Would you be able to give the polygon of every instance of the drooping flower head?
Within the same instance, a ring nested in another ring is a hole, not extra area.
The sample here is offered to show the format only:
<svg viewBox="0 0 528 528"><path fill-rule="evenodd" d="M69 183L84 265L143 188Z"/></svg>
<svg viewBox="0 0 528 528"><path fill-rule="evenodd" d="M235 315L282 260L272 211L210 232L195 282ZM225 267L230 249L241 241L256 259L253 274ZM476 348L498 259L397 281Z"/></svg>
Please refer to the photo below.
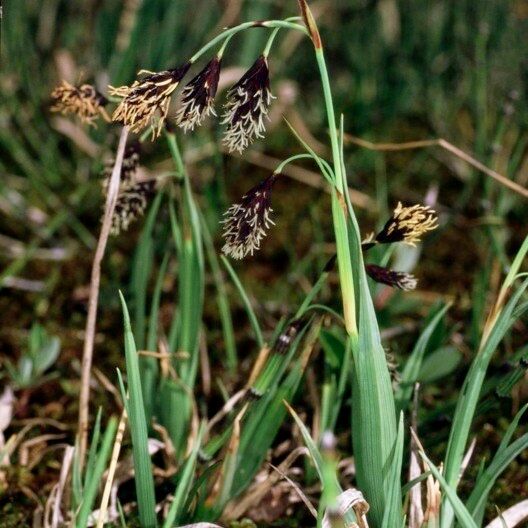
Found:
<svg viewBox="0 0 528 528"><path fill-rule="evenodd" d="M272 188L278 176L277 172L273 174L244 194L240 202L232 205L224 214L226 218L221 222L225 225L223 234L225 243L222 249L223 253L236 259L241 259L259 249L261 241L266 235L266 230L275 223L270 219L271 207L271 196Z"/></svg>
<svg viewBox="0 0 528 528"><path fill-rule="evenodd" d="M396 271L383 267L372 264L366 264L365 267L367 273L374 281L396 288L407 291L415 289L417 285L417 280L411 273Z"/></svg>
<svg viewBox="0 0 528 528"><path fill-rule="evenodd" d="M108 121L111 120L103 107L107 104L108 100L91 85L85 84L79 87L75 87L63 79L61 84L55 88L51 94L53 104L50 111L77 115L83 123L95 126L94 120L101 115Z"/></svg>
<svg viewBox="0 0 528 528"><path fill-rule="evenodd" d="M156 180L149 180L143 182L132 184L125 186L120 190L112 219L111 234L115 236L121 232L127 230L131 223L132 223L144 214L150 198L153 194L156 187Z"/></svg>
<svg viewBox="0 0 528 528"><path fill-rule="evenodd" d="M153 138L159 136L168 112L171 96L190 67L190 62L181 67L157 73L150 73L145 77L134 82L131 86L109 87L109 94L123 98L112 117L113 121L120 122L129 127L134 132L139 132L151 125L158 124L153 133Z"/></svg>
<svg viewBox="0 0 528 528"><path fill-rule="evenodd" d="M221 64L221 59L216 55L205 67L202 71L195 76L185 87L182 92L181 106L176 115L176 123L186 132L202 124L203 120L209 115L216 115L214 108L214 99L217 91Z"/></svg>
<svg viewBox="0 0 528 528"><path fill-rule="evenodd" d="M241 152L257 138L263 137L265 130L265 119L267 118L270 104L273 97L270 90L268 62L265 56L261 55L250 68L229 91L227 95L228 100L225 106L225 110L222 121L227 127L223 141L230 152L236 151Z"/></svg>
<svg viewBox="0 0 528 528"><path fill-rule="evenodd" d="M363 241L362 246L364 250L368 249L378 243L383 243L404 242L414 247L420 240L420 237L427 232L438 228L438 219L436 213L429 206L417 205L405 207L399 202L391 217L386 223L382 230L375 236L372 234Z"/></svg>

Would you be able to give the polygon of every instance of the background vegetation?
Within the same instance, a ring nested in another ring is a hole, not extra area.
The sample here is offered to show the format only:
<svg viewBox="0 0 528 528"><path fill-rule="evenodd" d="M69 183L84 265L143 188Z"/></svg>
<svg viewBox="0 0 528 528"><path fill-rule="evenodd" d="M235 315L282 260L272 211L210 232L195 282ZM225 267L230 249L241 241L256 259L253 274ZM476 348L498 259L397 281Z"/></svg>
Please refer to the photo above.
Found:
<svg viewBox="0 0 528 528"><path fill-rule="evenodd" d="M224 26L244 21L297 15L297 2L248 1L96 0L10 0L4 3L0 87L0 262L1 347L3 382L15 388L16 402L6 438L21 430L30 418L40 419L26 439L49 434L29 464L17 455L0 480L0 515L28 525L37 504L45 502L60 473L59 445L74 443L77 419L80 363L91 263L99 229L102 203L99 173L117 145L117 128L101 124L93 130L49 112L49 93L61 79L92 82L104 93L106 85L130 84L139 68L157 71L181 64ZM346 133L375 142L398 142L443 137L488 166L527 187L528 122L525 38L528 28L528 7L521 0L394 1L318 0L311 4L324 38L336 108L344 114ZM442 225L416 252L396 251L395 261L411 270L421 252L415 272L420 282L415 293L396 293L375 285L372 290L384 345L403 366L423 329L444 303L452 303L425 347L427 362L423 364L419 435L431 459L442 458L460 388L477 348L485 317L526 234L526 200L440 148L377 153L350 143L344 152L362 234L381 226L397 202L435 201ZM243 299L222 262L215 259L222 245L218 222L226 208L300 147L281 118L283 114L320 154L327 155L324 109L311 49L306 41L284 31L270 57L273 93L277 95L267 136L241 157L219 152L221 132L213 123L188 136L177 135L205 235L204 314L194 313L188 322L203 340L201 366L193 382L199 415L210 418L246 382L260 347ZM107 417L120 414L118 388L113 396L104 381L118 386L115 368L125 369L121 308L117 291L123 290L131 315L135 347L152 350L164 333L171 341L171 327L190 328L173 316L182 306L185 271L172 209L161 196L157 216L153 213L110 242L103 268L95 352L97 377L92 396L92 414L102 405L104 429L116 430ZM275 227L257 255L233 266L247 295L266 342L271 342L285 320L294 315L334 251L329 201L309 166L278 183L274 192ZM472 431L478 433L475 460L491 458L507 426L526 399L525 352L526 322L520 319L494 356ZM318 442L325 387L339 388L341 333L326 321L322 337L304 372L287 371L278 380ZM504 473L490 496L486 519L526 496L528 477L526 450ZM267 38L262 29L245 32L225 56L225 75L233 80L258 56ZM162 141L145 144L141 163L152 175L174 171L169 147ZM334 412L340 457L350 456L350 405L348 388ZM278 436L268 432L274 447L288 440L292 449L303 442L281 405L272 411ZM181 461L186 449L186 430L168 416L163 419ZM340 311L338 279L332 272L318 301ZM226 467L214 507L221 509L238 490L226 485ZM235 482L249 481L263 460L256 455L252 469L238 467ZM468 495L479 468L477 462L470 466L460 493ZM175 414L182 395L168 387L175 400L157 414ZM15 366L19 358L48 358L25 367ZM262 523L286 522L286 508ZM303 525L308 514L296 504L294 517ZM169 492L161 477L157 481L158 500ZM191 208L184 193L179 193L176 207ZM316 479L300 464L307 488ZM120 498L124 504L134 495L130 484ZM195 247L187 262L200 261ZM226 309L231 315L233 331L230 335ZM528 431L522 421L516 436ZM256 428L260 411L252 410Z"/></svg>

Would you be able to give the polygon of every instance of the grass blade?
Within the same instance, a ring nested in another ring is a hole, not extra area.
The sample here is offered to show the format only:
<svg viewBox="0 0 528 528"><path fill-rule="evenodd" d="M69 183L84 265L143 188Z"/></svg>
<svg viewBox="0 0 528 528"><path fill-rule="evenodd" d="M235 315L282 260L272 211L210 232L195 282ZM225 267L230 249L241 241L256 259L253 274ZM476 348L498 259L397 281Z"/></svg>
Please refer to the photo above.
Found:
<svg viewBox="0 0 528 528"><path fill-rule="evenodd" d="M391 463L389 480L388 485L388 494L382 524L382 528L391 528L395 526L401 526L402 519L401 486L401 474L403 458L404 429L403 412L400 412L400 418L398 428L398 433L394 448L393 458Z"/></svg>
<svg viewBox="0 0 528 528"><path fill-rule="evenodd" d="M156 196L149 211L140 237L134 254L131 278L131 290L134 295L133 299L134 315L134 333L137 347L141 350L145 347L146 315L147 289L151 273L154 260L154 248L153 231L163 195L162 189Z"/></svg>
<svg viewBox="0 0 528 528"><path fill-rule="evenodd" d="M489 363L499 343L513 323L512 313L528 284L528 279L517 290L504 308L499 313L481 346L479 351L473 362L464 382L457 404L445 459L445 471L446 481L454 490L457 486L465 447L468 439L471 426ZM446 528L451 525L453 518L447 512L442 519L441 527Z"/></svg>
<svg viewBox="0 0 528 528"><path fill-rule="evenodd" d="M264 348L264 341L261 329L259 323L248 296L235 271L226 257L221 256L221 259L229 274L240 296L246 310L250 324L255 335L255 338L260 349Z"/></svg>
<svg viewBox="0 0 528 528"><path fill-rule="evenodd" d="M135 473L135 481L140 521L143 528L155 528L157 524L155 505L154 483L151 463L148 446L148 439L147 426L141 384L137 352L132 331L127 307L123 295L119 291L122 307L124 322L125 354L129 396L123 400L127 401L127 413L129 417Z"/></svg>
<svg viewBox="0 0 528 528"><path fill-rule="evenodd" d="M79 511L76 517L75 524L76 528L86 528L89 515L92 510L96 495L102 479L103 474L113 446L113 443L117 428L117 419L111 416L103 437L101 447L97 454L97 458L90 473L90 477L86 482L83 492L83 497Z"/></svg>
<svg viewBox="0 0 528 528"><path fill-rule="evenodd" d="M189 492L193 483L192 478L194 474L195 467L198 454L201 447L202 440L205 429L205 424L202 423L200 427L196 441L190 454L181 471L181 474L175 494L168 513L162 528L171 528L175 522L181 522L182 510L184 505L187 500Z"/></svg>
<svg viewBox="0 0 528 528"><path fill-rule="evenodd" d="M493 485L497 479L510 463L522 452L528 448L528 433L522 436L507 447L498 451L489 465L478 479L472 492L466 503L466 507L471 513L476 522L480 525L484 517L485 510L489 493Z"/></svg>
<svg viewBox="0 0 528 528"><path fill-rule="evenodd" d="M397 409L404 410L407 406L412 396L413 387L418 378L423 361L424 355L430 339L438 325L449 308L449 303L440 308L422 332L419 337L411 354L408 359L402 372L398 390L395 396Z"/></svg>
<svg viewBox="0 0 528 528"><path fill-rule="evenodd" d="M100 438L101 424L102 408L99 408L97 413L93 431L85 469L84 488L86 488L88 482L91 480L97 454L97 450L99 443Z"/></svg>
<svg viewBox="0 0 528 528"><path fill-rule="evenodd" d="M478 528L471 515L457 495L455 490L449 485L440 472L432 463L422 451L420 454L428 466L433 476L437 479L445 493L452 506L456 516L462 528Z"/></svg>

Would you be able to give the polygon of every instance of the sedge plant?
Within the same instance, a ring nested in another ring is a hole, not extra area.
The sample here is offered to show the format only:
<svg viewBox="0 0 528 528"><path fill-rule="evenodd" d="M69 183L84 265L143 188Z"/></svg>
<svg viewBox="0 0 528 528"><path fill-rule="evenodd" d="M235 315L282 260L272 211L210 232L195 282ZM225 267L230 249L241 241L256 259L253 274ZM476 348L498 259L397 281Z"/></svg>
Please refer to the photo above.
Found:
<svg viewBox="0 0 528 528"><path fill-rule="evenodd" d="M157 527L155 484L147 445L153 420L164 426L173 445L177 465L174 491L164 522L165 528L191 521L217 521L252 483L289 410L309 450L323 489L316 525L386 527L405 526L405 497L420 481L401 488L406 430L404 417L410 406L414 383L420 379L427 345L449 306L443 306L433 313L404 367L398 390L394 390L386 354L384 350L368 279L404 290L417 286L411 274L364 262L371 248L401 241L413 246L423 234L438 227L436 215L429 206L398 204L380 232L363 239L351 201L344 152L344 121L336 116L322 38L307 1L299 0L301 17L245 23L223 31L176 68L155 73L143 72L131 86L110 86L108 100L95 91L63 84L54 94L56 109L77 115L89 122L101 117L110 119L107 104L118 103L110 118L145 140L163 135L174 166L174 175L152 202L134 258L132 321L124 297L120 297L125 321L125 348L127 385L119 378L131 431L139 519L144 528ZM223 143L226 150L242 152L263 134L272 99L268 61L279 31L294 30L309 38L321 84L331 158L324 159L291 127L303 151L279 163L274 172L227 210L223 220L223 258L218 260L207 223L195 200L174 124L167 121L171 97L194 64L212 49L217 51L204 68L183 88L175 125L189 133L213 114L223 56L237 34L257 27L272 30L262 53L228 93L222 121L226 128ZM240 259L257 251L271 226L271 198L273 187L288 164L301 159L314 162L329 190L331 215L336 252L294 315L279 327L273 343L267 343L250 298L228 257ZM420 448L424 478L435 479L442 489L441 526L478 526L482 521L485 498L500 471L528 444L525 437L512 441L512 435L521 415L515 419L498 453L476 482L477 495L472 494L465 504L456 494L463 458L489 360L506 332L527 307L522 301L526 285L513 288L528 248L526 241L515 259L485 325L478 350L457 404L442 473ZM212 269L226 346L226 365L233 371L238 364L221 263L238 293L250 321L259 355L249 380L235 401L227 397L218 419L201 421L195 399L200 361L206 266ZM339 495L346 492L339 483L334 445L322 434L322 452L297 414L289 405L298 391L315 347L319 340L335 369L323 393L320 429L329 433L335 428L349 387L351 391L351 424L356 486L362 495L361 508L339 513ZM129 180L135 163L130 155L130 166L123 166L113 231L123 230L143 213L155 187ZM164 279L169 272L172 251L178 263L178 289L172 321L166 332L160 321L160 302ZM334 266L338 272L342 315L315 301ZM148 282L152 279L156 229L165 247L149 306ZM332 333L321 330L327 314L342 323L342 332ZM168 211L167 229L160 229L158 219ZM202 470L195 483L192 476Z"/></svg>

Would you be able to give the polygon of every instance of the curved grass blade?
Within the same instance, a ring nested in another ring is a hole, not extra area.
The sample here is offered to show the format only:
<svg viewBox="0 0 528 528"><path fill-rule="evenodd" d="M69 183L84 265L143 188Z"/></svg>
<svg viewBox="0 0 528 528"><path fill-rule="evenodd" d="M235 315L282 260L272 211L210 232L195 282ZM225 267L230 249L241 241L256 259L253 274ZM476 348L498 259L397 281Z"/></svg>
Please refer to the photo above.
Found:
<svg viewBox="0 0 528 528"><path fill-rule="evenodd" d="M407 406L412 396L413 387L418 378L423 361L424 355L432 335L440 322L449 308L451 304L446 304L438 310L431 320L423 330L414 347L414 348L406 362L401 375L401 380L395 396L397 409L404 410Z"/></svg>
<svg viewBox="0 0 528 528"><path fill-rule="evenodd" d="M235 373L238 363L232 318L224 278L214 246L212 238L208 228L203 214L201 214L202 230L204 240L205 252L213 277L215 284L217 296L217 304L224 337L224 346L226 354L227 366L231 374Z"/></svg>
<svg viewBox="0 0 528 528"><path fill-rule="evenodd" d="M248 296L244 288L235 271L226 257L222 255L221 259L229 274L240 296L245 308L247 315L258 345L261 350L264 346L264 341L261 328Z"/></svg>
<svg viewBox="0 0 528 528"><path fill-rule="evenodd" d="M437 479L445 493L453 508L455 514L462 528L478 528L470 513L457 495L455 489L448 484L446 480L440 472L428 458L422 450L420 453L421 456L427 464L433 476Z"/></svg>
<svg viewBox="0 0 528 528"><path fill-rule="evenodd" d="M461 465L465 448L488 366L495 351L504 336L513 323L512 314L523 293L528 286L528 280L526 280L513 295L506 305L501 308L493 322L491 329L487 332L480 349L472 364L464 382L457 404L445 459L445 481L455 490L458 483ZM447 504L441 524L442 528L446 528L452 525L453 519L453 513Z"/></svg>
<svg viewBox="0 0 528 528"><path fill-rule="evenodd" d="M466 503L466 507L471 513L476 522L480 525L484 517L485 510L489 493L496 480L513 460L528 447L528 434L525 434L507 447L503 448L498 451L489 465L479 477L471 494Z"/></svg>

